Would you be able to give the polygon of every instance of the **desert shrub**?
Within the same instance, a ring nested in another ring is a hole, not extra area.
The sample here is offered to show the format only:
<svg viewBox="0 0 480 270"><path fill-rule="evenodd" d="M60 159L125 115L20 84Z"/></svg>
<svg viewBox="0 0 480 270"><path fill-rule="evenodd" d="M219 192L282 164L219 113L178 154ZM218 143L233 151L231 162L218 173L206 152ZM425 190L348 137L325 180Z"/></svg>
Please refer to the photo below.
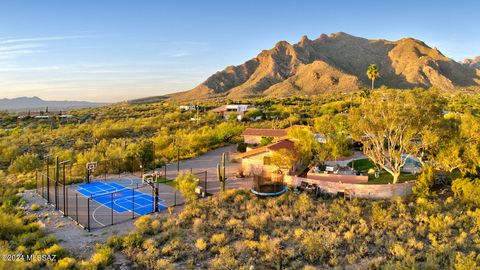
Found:
<svg viewBox="0 0 480 270"><path fill-rule="evenodd" d="M166 243L166 244L161 250L161 254L165 255L163 256L168 256L174 261L185 258L187 254L187 247L181 238L175 238Z"/></svg>
<svg viewBox="0 0 480 270"><path fill-rule="evenodd" d="M114 250L119 250L122 248L123 244L123 239L122 237L117 235L113 235L107 239L106 245L113 249Z"/></svg>
<svg viewBox="0 0 480 270"><path fill-rule="evenodd" d="M131 232L124 237L123 242L123 247L140 247L144 240L141 234L137 232Z"/></svg>
<svg viewBox="0 0 480 270"><path fill-rule="evenodd" d="M222 246L226 243L227 240L225 235L224 233L221 233L217 234L213 234L210 239L210 241L213 245Z"/></svg>
<svg viewBox="0 0 480 270"><path fill-rule="evenodd" d="M60 258L64 256L66 252L64 248L56 244L54 244L48 248L41 251L38 251L38 254L55 255L56 255L56 258Z"/></svg>
<svg viewBox="0 0 480 270"><path fill-rule="evenodd" d="M100 247L99 245L95 254L93 254L90 260L86 265L87 267L85 268L89 268L88 266L92 267L95 269L101 269L106 267L112 263L113 261L113 252L111 248L107 246Z"/></svg>
<svg viewBox="0 0 480 270"><path fill-rule="evenodd" d="M160 259L156 261L155 269L162 270L174 270L175 268L175 266L169 261L165 259Z"/></svg>
<svg viewBox="0 0 480 270"><path fill-rule="evenodd" d="M53 267L54 270L71 270L76 269L77 261L73 258L68 257L58 260L58 261Z"/></svg>
<svg viewBox="0 0 480 270"><path fill-rule="evenodd" d="M480 206L480 180L478 179L473 180L466 178L460 178L453 181L451 189L456 197L465 202L475 205Z"/></svg>
<svg viewBox="0 0 480 270"><path fill-rule="evenodd" d="M431 189L435 182L435 173L434 169L430 166L423 167L423 171L420 175L416 181L415 185L412 189L413 193L420 197L429 197L433 195Z"/></svg>
<svg viewBox="0 0 480 270"><path fill-rule="evenodd" d="M142 234L147 234L152 231L151 224L151 216L149 215L146 215L139 217L135 222L134 224L137 229L138 232Z"/></svg>
<svg viewBox="0 0 480 270"><path fill-rule="evenodd" d="M455 262L454 266L456 270L479 270L480 268L480 254L478 255L474 252L473 251L466 255L460 252L457 253L455 258Z"/></svg>
<svg viewBox="0 0 480 270"><path fill-rule="evenodd" d="M240 263L236 258L236 256L233 248L231 247L224 247L220 249L220 254L216 255L212 260L209 266L209 269L216 270L234 269L238 269L240 265Z"/></svg>
<svg viewBox="0 0 480 270"><path fill-rule="evenodd" d="M307 215L314 207L312 200L306 193L302 193L297 199L294 205L295 210L300 214L303 216Z"/></svg>
<svg viewBox="0 0 480 270"><path fill-rule="evenodd" d="M195 243L195 247L200 251L204 251L207 247L207 243L206 242L203 238L198 238L200 239L197 239Z"/></svg>
<svg viewBox="0 0 480 270"><path fill-rule="evenodd" d="M300 242L300 246L305 257L309 262L316 262L324 260L328 257L333 248L336 243L337 239L337 235L335 233L324 230L319 230L315 231L313 230L309 230L304 233L302 240Z"/></svg>
<svg viewBox="0 0 480 270"><path fill-rule="evenodd" d="M41 206L37 204L32 204L30 208L30 210L35 212L36 211L40 210L41 208Z"/></svg>
<svg viewBox="0 0 480 270"><path fill-rule="evenodd" d="M241 153L246 152L247 146L244 142L240 142L242 143L239 143L237 147L237 151Z"/></svg>

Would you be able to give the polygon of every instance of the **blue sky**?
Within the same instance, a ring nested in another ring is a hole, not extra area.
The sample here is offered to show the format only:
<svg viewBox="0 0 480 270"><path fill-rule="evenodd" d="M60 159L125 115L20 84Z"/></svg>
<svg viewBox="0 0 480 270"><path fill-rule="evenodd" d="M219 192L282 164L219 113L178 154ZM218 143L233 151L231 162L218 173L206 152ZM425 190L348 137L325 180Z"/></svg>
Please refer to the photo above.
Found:
<svg viewBox="0 0 480 270"><path fill-rule="evenodd" d="M444 54L457 60L480 55L480 29L477 17L480 4L476 1L450 1L446 3L439 1L220 1L127 1L116 0L88 1L69 1L34 0L30 1L1 1L0 6L0 98L35 95L45 99L65 100L116 101L168 93L192 88L213 73L227 66L240 64L257 55L261 50L273 47L278 40L286 40L294 44L305 34L314 40L322 33L346 32L350 34L367 38L396 40L405 37L413 37L441 50Z"/></svg>

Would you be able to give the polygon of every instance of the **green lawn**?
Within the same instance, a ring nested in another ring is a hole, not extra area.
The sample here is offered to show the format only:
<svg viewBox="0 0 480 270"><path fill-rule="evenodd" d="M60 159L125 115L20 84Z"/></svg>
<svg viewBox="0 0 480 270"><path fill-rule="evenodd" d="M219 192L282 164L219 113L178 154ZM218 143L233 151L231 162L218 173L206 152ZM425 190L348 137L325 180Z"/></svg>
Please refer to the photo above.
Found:
<svg viewBox="0 0 480 270"><path fill-rule="evenodd" d="M160 178L156 180L158 181L156 182L160 183L165 184L174 188L176 188L176 182L173 180L169 180L164 178Z"/></svg>
<svg viewBox="0 0 480 270"><path fill-rule="evenodd" d="M384 170L381 170L379 178L374 178L376 177L372 174L367 176L369 177L368 184L383 184L392 183L393 181L393 176ZM401 183L409 181L414 180L418 177L415 175L408 173L402 173L399 178L398 183Z"/></svg>
<svg viewBox="0 0 480 270"><path fill-rule="evenodd" d="M393 182L393 178L389 173L384 170L381 170L379 177L380 178L374 178L376 177L372 174L367 175L369 178L368 183L371 184L384 184L391 183ZM353 164L355 170L358 170L365 174L367 173L369 169L375 168L375 166L373 162L368 159L362 159L358 160L355 160ZM409 173L401 173L400 177L398 182L400 183L412 180L414 180L418 177ZM352 167L352 162L346 164L350 167Z"/></svg>
<svg viewBox="0 0 480 270"><path fill-rule="evenodd" d="M363 171L367 172L370 169L375 167L375 165L368 159L359 159L361 160L357 160L353 161L353 166L355 170ZM352 167L352 162L348 162L347 166Z"/></svg>

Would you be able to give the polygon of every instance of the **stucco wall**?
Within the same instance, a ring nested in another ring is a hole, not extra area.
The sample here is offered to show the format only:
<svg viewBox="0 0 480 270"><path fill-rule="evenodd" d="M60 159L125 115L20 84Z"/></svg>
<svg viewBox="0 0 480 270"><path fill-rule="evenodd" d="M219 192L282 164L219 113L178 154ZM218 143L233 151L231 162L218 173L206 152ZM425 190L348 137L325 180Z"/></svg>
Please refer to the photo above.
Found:
<svg viewBox="0 0 480 270"><path fill-rule="evenodd" d="M323 181L330 181L348 183L367 183L368 181L368 176L347 175L335 174L328 174L310 173L310 171L307 175L307 179L311 179Z"/></svg>
<svg viewBox="0 0 480 270"><path fill-rule="evenodd" d="M247 135L249 136L244 136L244 142L250 144L259 144L262 137L260 136L251 136Z"/></svg>
<svg viewBox="0 0 480 270"><path fill-rule="evenodd" d="M270 176L270 173L276 169L276 167L271 165L263 165L265 155L266 156L271 156L271 153L268 152L256 155L245 158L242 159L242 169L245 175L254 174L262 174L262 170L265 176Z"/></svg>
<svg viewBox="0 0 480 270"><path fill-rule="evenodd" d="M346 183L331 181L324 181L293 176L286 176L284 181L288 184L294 186L299 186L302 181L315 184L324 191L329 193L336 194L339 192L347 192L351 194L355 197L363 198L382 199L386 199L398 196L406 196L412 194L412 188L415 184L415 181L396 184L360 184Z"/></svg>

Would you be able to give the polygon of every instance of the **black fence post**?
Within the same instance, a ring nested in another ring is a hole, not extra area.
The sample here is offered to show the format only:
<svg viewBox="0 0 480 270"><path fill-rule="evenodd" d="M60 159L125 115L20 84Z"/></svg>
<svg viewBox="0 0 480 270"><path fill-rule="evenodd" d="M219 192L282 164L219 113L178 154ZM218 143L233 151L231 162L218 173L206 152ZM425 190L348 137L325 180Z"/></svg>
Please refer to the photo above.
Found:
<svg viewBox="0 0 480 270"><path fill-rule="evenodd" d="M56 160L55 167L54 184L55 192L54 190L55 198L55 207L58 211L59 208L58 203L58 190L59 172L59 159L57 155Z"/></svg>
<svg viewBox="0 0 480 270"><path fill-rule="evenodd" d="M76 208L76 221L78 225L78 193L75 193Z"/></svg>
<svg viewBox="0 0 480 270"><path fill-rule="evenodd" d="M90 198L87 198L87 231L90 231Z"/></svg>
<svg viewBox="0 0 480 270"><path fill-rule="evenodd" d="M36 186L36 193L38 194L39 193L38 180L38 170L36 170L35 173L35 178L36 182L35 180Z"/></svg>
<svg viewBox="0 0 480 270"><path fill-rule="evenodd" d="M205 172L205 176L204 180L205 178L204 189L206 195L208 193L207 188L207 183L208 175L206 170Z"/></svg>
<svg viewBox="0 0 480 270"><path fill-rule="evenodd" d="M135 192L134 194L134 189L132 189L132 219L136 218L135 217L135 211L134 213L135 207L134 198Z"/></svg>
<svg viewBox="0 0 480 270"><path fill-rule="evenodd" d="M62 176L63 180L63 198L64 216L66 215L67 207L66 208L67 203L65 202L67 202L66 193L66 185L65 187L66 182L65 175L66 177L65 172L65 164L63 164L63 178Z"/></svg>
<svg viewBox="0 0 480 270"><path fill-rule="evenodd" d="M68 215L68 199L66 199L65 202L65 210L67 217ZM66 197L68 197L68 188L65 188L66 193Z"/></svg>
<svg viewBox="0 0 480 270"><path fill-rule="evenodd" d="M50 203L50 195L49 190L50 192L49 176L49 158L47 158L46 170L46 174L47 190L47 202Z"/></svg>
<svg viewBox="0 0 480 270"><path fill-rule="evenodd" d="M177 195L176 197L177 193L178 192L174 191L174 206L178 205L177 204L176 202L177 198L176 200Z"/></svg>
<svg viewBox="0 0 480 270"><path fill-rule="evenodd" d="M114 216L113 208L114 204L113 206L113 193L111 193L111 225L115 224L114 223L114 219L113 214Z"/></svg>
<svg viewBox="0 0 480 270"><path fill-rule="evenodd" d="M45 198L44 185L44 175L42 172L41 177L41 194L43 198Z"/></svg>
<svg viewBox="0 0 480 270"><path fill-rule="evenodd" d="M107 160L104 160L104 179L106 182L107 176Z"/></svg>
<svg viewBox="0 0 480 270"><path fill-rule="evenodd" d="M54 185L54 193L55 199L54 197L55 209L57 210L59 209L58 204L58 184L55 180Z"/></svg>

